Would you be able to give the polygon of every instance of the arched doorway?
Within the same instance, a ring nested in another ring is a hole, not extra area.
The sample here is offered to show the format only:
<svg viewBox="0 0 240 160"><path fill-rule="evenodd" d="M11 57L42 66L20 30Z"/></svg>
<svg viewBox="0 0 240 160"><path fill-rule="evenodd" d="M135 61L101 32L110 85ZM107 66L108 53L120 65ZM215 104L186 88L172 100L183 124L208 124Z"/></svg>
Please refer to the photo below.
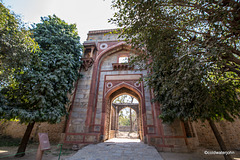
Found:
<svg viewBox="0 0 240 160"><path fill-rule="evenodd" d="M121 110L127 107L131 108L132 109L136 112L137 118L137 135L138 133L140 140L144 140L145 121L144 120L145 115L144 102L143 96L141 95L139 91L133 88L135 87L128 85L124 84L116 88L114 88L105 95L103 109L105 112L105 116L103 116L104 129L103 133L104 137L103 141L111 138L118 137L119 123L119 114ZM136 99L138 103L134 104L123 104L117 104L113 103L113 102L115 98L125 94L130 95Z"/></svg>
<svg viewBox="0 0 240 160"><path fill-rule="evenodd" d="M120 105L116 105L117 114L118 119L116 121L117 126L118 127L114 128L115 130L115 137L118 138L128 138L132 139L139 138L138 127L139 129L139 113L133 109L133 108L130 103L129 105L127 104L126 106L128 107L122 108L122 107L121 103ZM113 129L112 127L110 128ZM112 123L112 120L111 121Z"/></svg>
<svg viewBox="0 0 240 160"><path fill-rule="evenodd" d="M112 103L110 117L110 124L109 131L110 129L109 139L112 138L139 138L139 122L140 118L139 109L139 103L135 98L131 96L126 94L127 95L121 95L114 99Z"/></svg>

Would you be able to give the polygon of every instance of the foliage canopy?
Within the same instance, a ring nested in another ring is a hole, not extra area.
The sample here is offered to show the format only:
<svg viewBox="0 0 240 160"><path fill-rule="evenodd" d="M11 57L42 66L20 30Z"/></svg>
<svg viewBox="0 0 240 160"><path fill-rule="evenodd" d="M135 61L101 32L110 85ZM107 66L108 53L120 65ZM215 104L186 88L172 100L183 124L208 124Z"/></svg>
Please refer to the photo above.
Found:
<svg viewBox="0 0 240 160"><path fill-rule="evenodd" d="M30 36L30 32L26 29L21 21L14 13L10 13L10 10L7 8L0 2L0 9L1 13L0 18L0 69L0 77L1 85L6 85L5 83L11 79L11 75L17 72L20 72L23 68L28 66L30 64L35 52L37 51L38 47L36 43L34 41Z"/></svg>
<svg viewBox="0 0 240 160"><path fill-rule="evenodd" d="M130 1L120 0L113 0L113 7L118 10L110 21L117 24L121 27L122 35L131 43L133 47L142 50L137 57L133 58L132 62L150 71L149 75L145 79L149 86L154 89L155 100L162 104L161 110L162 110L161 118L165 121L170 122L177 118L184 120L210 120L220 120L225 119L231 121L236 117L240 116L239 88L240 76L240 29L240 6L239 2L233 0L213 1L200 1L192 0L188 1L164 0L134 0Z"/></svg>
<svg viewBox="0 0 240 160"><path fill-rule="evenodd" d="M4 105L1 106L0 114L2 118L9 119L16 118L21 120L23 122L46 122L55 123L60 121L62 116L66 115L66 110L65 106L68 101L67 93L71 93L73 86L73 82L76 81L79 75L78 70L81 64L80 60L81 56L81 48L82 48L75 24L68 24L56 16L50 16L41 18L41 23L34 25L31 30L31 35L39 45L39 50L29 66L24 68L22 72L13 76L13 82L11 82L1 90L2 95L4 95L5 101Z"/></svg>

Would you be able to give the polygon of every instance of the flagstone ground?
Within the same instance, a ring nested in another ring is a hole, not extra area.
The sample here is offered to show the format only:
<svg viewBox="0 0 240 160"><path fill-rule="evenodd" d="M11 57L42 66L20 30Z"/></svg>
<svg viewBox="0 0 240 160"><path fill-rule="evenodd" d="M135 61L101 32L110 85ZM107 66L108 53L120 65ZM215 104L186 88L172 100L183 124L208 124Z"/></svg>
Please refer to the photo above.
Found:
<svg viewBox="0 0 240 160"><path fill-rule="evenodd" d="M204 154L204 151L210 151L210 149L203 148L198 150L198 151L187 153L160 152L157 152L155 148L146 144L145 144L138 139L120 138L115 138L107 141L103 143L95 144L88 145L82 148L78 151L73 151L70 149L63 149L62 154L60 160L119 160L117 159L124 160L155 160L153 159L162 160L224 160L223 155L208 155ZM25 156L20 158L16 158L13 156L17 150L17 146L7 147L0 147L0 160L34 160L36 157L36 153L38 146L37 142L33 144L29 144L27 148L27 152ZM60 148L55 144L51 144L51 150L45 151L42 160L58 160L58 156L60 152ZM231 155L234 160L240 160L240 151L234 150L235 154ZM4 157L8 155L12 156Z"/></svg>
<svg viewBox="0 0 240 160"><path fill-rule="evenodd" d="M108 140L103 143L96 144L92 144L85 147L80 150L72 157L66 160L142 160L163 160L163 159L156 149L152 146L149 146L140 141L140 139L136 139L118 138L115 138Z"/></svg>

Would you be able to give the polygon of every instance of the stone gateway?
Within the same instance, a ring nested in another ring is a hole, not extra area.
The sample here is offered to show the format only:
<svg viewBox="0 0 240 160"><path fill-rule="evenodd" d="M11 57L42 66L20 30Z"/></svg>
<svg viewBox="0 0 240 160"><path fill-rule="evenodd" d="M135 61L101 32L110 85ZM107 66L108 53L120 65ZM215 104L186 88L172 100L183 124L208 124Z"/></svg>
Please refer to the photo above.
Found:
<svg viewBox="0 0 240 160"><path fill-rule="evenodd" d="M83 44L84 50L82 59L83 63L81 69L82 78L77 81L71 99L70 113L66 122L64 117L62 122L58 124L39 123L35 125L31 135L31 139L37 140L37 133L48 133L50 142L59 142L77 146L80 145L102 142L116 137L121 126L118 125L119 113L123 108L128 107L136 112L136 126L137 133L142 142L155 146L160 151L184 152L202 147L219 150L219 146L208 123L198 122L182 122L178 120L171 124L165 124L159 119L160 111L160 104L150 102L153 97L152 91L139 79L148 74L147 70L139 70L137 66L130 66L128 63L129 57L137 55L138 51L133 49L115 34L113 29L108 30L103 30L89 31L87 39ZM238 118L233 123L222 121L216 124L217 127L226 144L228 149L233 151L240 149L240 122ZM0 126L0 135L9 135L15 138L21 138L26 128L26 126L17 122L2 122ZM114 104L112 100L121 95L129 95L135 98L139 102L136 104Z"/></svg>
<svg viewBox="0 0 240 160"><path fill-rule="evenodd" d="M120 95L126 94L131 96L138 100L139 104L135 109L137 111L138 131L139 136L142 141L160 148L165 148L162 150L186 150L188 142L184 123L176 120L173 124L169 125L163 124L158 117L160 113L160 105L155 103L150 103L153 96L152 91L139 79L148 74L147 70L139 70L137 66L131 66L127 63L130 57L138 54L138 51L133 49L123 41L119 39L117 34L113 34L114 30L98 30L96 31L89 31L87 41L84 42L83 64L81 70L84 77L78 80L77 85L72 103L69 120L68 121L65 134L64 143L73 144L85 144L101 142L115 137L118 125L115 122L118 117L119 109L112 103L114 99Z"/></svg>

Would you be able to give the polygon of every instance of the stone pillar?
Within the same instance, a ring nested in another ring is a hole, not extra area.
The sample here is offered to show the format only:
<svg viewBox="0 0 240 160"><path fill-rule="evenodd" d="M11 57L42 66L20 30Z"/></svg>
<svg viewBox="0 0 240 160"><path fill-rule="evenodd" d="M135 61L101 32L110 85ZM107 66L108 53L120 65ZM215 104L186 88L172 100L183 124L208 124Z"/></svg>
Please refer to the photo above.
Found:
<svg viewBox="0 0 240 160"><path fill-rule="evenodd" d="M118 133L118 129L119 115L118 106L116 106L116 134Z"/></svg>
<svg viewBox="0 0 240 160"><path fill-rule="evenodd" d="M117 136L117 107L116 105L115 112L115 127L114 125L115 129L115 139Z"/></svg>

